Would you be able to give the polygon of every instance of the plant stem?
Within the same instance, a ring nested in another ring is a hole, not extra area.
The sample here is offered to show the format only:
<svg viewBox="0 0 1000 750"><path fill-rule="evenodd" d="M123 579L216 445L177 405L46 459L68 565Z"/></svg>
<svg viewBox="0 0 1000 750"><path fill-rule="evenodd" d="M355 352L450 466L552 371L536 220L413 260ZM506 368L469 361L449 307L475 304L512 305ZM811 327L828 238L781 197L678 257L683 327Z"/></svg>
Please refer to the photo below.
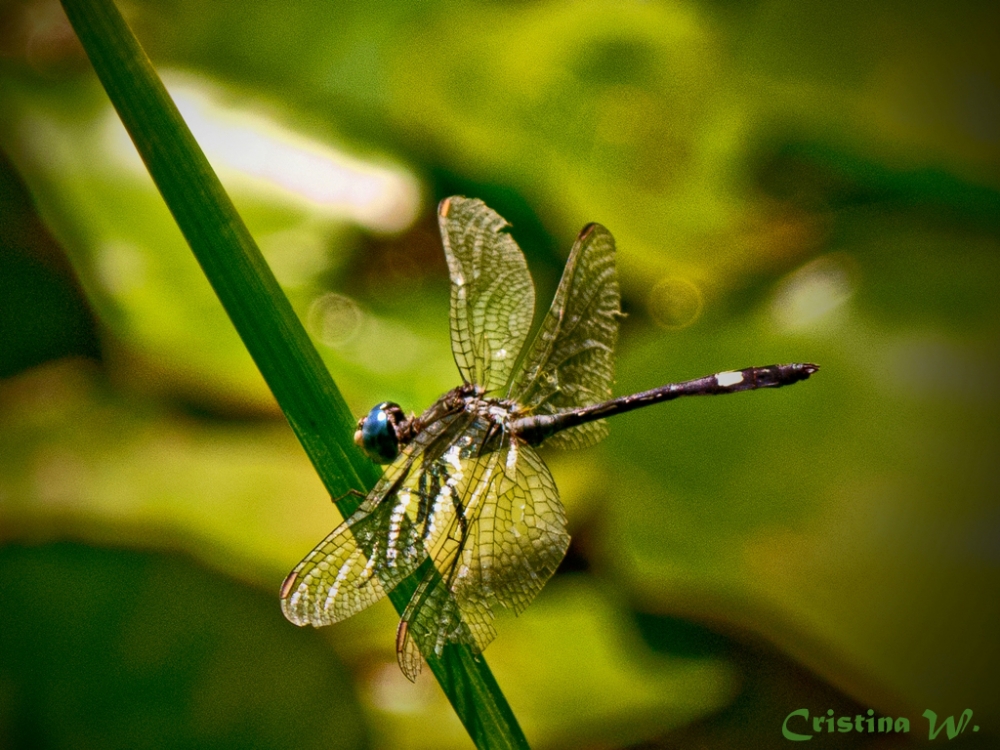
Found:
<svg viewBox="0 0 1000 750"><path fill-rule="evenodd" d="M111 0L61 0L67 14L102 83L154 181L206 275L321 478L346 518L358 504L347 490L370 491L380 472L353 444L354 418L254 241L134 35ZM428 663L478 748L527 748L525 737L485 661L462 644L447 647L441 657L428 656ZM395 607L402 613L414 585L409 579L389 595Z"/></svg>

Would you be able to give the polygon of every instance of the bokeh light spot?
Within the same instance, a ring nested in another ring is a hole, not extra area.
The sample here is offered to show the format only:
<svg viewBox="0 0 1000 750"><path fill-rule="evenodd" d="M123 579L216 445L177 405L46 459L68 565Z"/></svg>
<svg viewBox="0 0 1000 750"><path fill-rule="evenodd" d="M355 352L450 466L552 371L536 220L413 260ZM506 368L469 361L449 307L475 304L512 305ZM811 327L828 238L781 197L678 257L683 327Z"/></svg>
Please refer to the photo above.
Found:
<svg viewBox="0 0 1000 750"><path fill-rule="evenodd" d="M821 324L829 324L838 320L834 314L849 300L853 292L852 270L849 258L838 254L821 257L807 264L786 277L779 283L772 307L772 311L775 322L780 329L787 331L803 330Z"/></svg>
<svg viewBox="0 0 1000 750"><path fill-rule="evenodd" d="M647 307L650 315L656 324L666 329L677 330L688 327L700 317L703 307L703 297L699 287L686 278L676 277L669 277L661 280L653 287L650 293Z"/></svg>
<svg viewBox="0 0 1000 750"><path fill-rule="evenodd" d="M322 343L332 348L342 347L355 339L364 321L365 316L356 302L347 296L330 292L314 300L310 306L307 316L307 322L310 332Z"/></svg>
<svg viewBox="0 0 1000 750"><path fill-rule="evenodd" d="M181 83L169 84L179 76L166 74L170 93L189 128L208 158L227 186L260 196L281 199L311 211L318 218L347 219L376 232L399 232L413 223L420 209L420 187L415 177L402 167L354 157L325 142L309 138L249 109L239 109L221 104L209 86L184 78ZM136 170L145 170L116 114L110 110L107 122L110 146Z"/></svg>
<svg viewBox="0 0 1000 750"><path fill-rule="evenodd" d="M426 711L433 701L434 696L433 685L425 675L421 675L415 683L410 683L401 673L395 660L380 664L371 674L367 682L367 686L370 702L379 709L394 714L419 714Z"/></svg>

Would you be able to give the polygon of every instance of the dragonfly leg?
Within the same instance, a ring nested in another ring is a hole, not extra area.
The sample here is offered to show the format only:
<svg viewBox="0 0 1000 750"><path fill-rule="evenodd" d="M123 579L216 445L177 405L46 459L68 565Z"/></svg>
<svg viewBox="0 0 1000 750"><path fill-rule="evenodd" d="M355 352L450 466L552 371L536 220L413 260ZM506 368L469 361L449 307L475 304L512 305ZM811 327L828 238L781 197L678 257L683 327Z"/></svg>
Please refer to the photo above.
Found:
<svg viewBox="0 0 1000 750"><path fill-rule="evenodd" d="M454 490L450 494L455 510L456 516L460 529L460 536L458 546L451 564L446 583L448 591L452 590L456 575L460 567L460 563L468 537L468 521L465 514L465 508L458 495Z"/></svg>
<svg viewBox="0 0 1000 750"><path fill-rule="evenodd" d="M357 497L363 500L367 498L367 495L364 493L355 489L351 488L341 495L335 498L331 496L331 502L335 504L339 503L340 501L349 496Z"/></svg>

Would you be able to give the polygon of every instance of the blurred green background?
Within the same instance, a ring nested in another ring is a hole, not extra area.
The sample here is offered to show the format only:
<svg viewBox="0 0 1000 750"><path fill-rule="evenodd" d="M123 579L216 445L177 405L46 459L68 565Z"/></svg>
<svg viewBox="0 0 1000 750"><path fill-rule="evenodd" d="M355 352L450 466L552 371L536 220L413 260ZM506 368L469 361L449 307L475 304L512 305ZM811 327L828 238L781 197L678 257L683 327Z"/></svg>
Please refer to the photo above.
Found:
<svg viewBox="0 0 1000 750"><path fill-rule="evenodd" d="M598 2L157 2L119 3L261 246L356 414L387 398L417 412L457 382L447 334L447 277L434 218L435 201L454 193L480 197L512 222L546 305L577 230L593 220L617 236L625 319L618 358L617 394L751 364L814 360L823 372L795 389L675 403L615 418L606 443L579 453L545 453L562 492L575 542L562 568L528 612L504 622L486 656L534 748L781 748L781 722L792 710L909 717L909 736L816 735L826 748L898 748L927 742L926 708L942 717L973 709L973 721L949 747L995 747L1000 735L1000 455L1000 29L990 3ZM465 748L471 744L430 676L410 686L395 667L392 608L386 603L326 630L299 630L281 618L276 590L285 573L340 520L151 184L55 1L0 1L0 747L282 747Z"/></svg>

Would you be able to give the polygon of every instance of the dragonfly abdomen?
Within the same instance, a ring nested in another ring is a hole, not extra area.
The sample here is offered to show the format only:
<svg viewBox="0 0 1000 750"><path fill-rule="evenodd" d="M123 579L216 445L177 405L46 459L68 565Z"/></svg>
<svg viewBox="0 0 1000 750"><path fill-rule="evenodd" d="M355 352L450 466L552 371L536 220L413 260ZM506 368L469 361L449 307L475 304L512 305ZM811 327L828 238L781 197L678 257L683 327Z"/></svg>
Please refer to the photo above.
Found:
<svg viewBox="0 0 1000 750"><path fill-rule="evenodd" d="M558 432L590 422L623 413L646 406L690 395L718 395L743 391L786 386L806 379L819 369L817 365L809 363L788 364L746 368L738 371L727 371L679 383L673 383L643 392L610 400L599 404L551 414L534 415L517 419L511 423L511 431L528 444L537 445Z"/></svg>

